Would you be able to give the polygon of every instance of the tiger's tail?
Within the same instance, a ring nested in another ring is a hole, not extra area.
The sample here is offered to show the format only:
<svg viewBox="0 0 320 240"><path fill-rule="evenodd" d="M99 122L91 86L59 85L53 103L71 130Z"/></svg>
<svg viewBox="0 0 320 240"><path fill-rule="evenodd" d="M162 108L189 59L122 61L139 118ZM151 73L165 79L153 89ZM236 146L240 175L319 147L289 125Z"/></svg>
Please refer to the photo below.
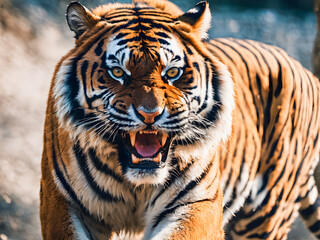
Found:
<svg viewBox="0 0 320 240"><path fill-rule="evenodd" d="M316 238L320 239L320 195L313 176L311 176L307 184L309 187L307 192L300 200L301 205L299 211L300 215L304 221L309 230L314 234Z"/></svg>

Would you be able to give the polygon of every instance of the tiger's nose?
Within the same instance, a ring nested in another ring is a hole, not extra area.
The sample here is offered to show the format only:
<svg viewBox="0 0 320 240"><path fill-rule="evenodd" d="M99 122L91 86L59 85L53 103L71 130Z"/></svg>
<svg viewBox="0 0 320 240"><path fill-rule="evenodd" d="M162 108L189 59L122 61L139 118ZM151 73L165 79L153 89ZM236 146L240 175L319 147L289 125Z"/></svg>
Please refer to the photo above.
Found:
<svg viewBox="0 0 320 240"><path fill-rule="evenodd" d="M144 119L143 121L148 124L151 124L155 122L155 118L160 115L163 111L163 108L158 107L154 109L150 110L144 107L140 107L138 110L138 112Z"/></svg>

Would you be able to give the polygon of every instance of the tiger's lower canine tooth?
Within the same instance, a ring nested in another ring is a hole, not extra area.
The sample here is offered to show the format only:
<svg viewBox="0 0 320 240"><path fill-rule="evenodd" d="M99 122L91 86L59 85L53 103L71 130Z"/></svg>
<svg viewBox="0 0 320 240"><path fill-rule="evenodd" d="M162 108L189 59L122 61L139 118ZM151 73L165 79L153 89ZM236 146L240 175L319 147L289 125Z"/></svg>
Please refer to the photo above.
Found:
<svg viewBox="0 0 320 240"><path fill-rule="evenodd" d="M136 136L136 132L131 132L129 133L130 137L131 145L134 146L135 144Z"/></svg>
<svg viewBox="0 0 320 240"><path fill-rule="evenodd" d="M162 155L160 152L153 160L154 162L159 163L161 162Z"/></svg>
<svg viewBox="0 0 320 240"><path fill-rule="evenodd" d="M133 153L132 155L132 163L135 164L139 163L140 162L140 158L137 158Z"/></svg>

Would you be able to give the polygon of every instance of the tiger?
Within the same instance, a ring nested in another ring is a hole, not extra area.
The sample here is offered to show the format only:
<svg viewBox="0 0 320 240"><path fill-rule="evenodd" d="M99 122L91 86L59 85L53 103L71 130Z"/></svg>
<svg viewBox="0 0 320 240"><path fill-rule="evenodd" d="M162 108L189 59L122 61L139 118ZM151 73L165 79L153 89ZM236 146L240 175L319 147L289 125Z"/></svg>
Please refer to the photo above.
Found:
<svg viewBox="0 0 320 240"><path fill-rule="evenodd" d="M134 0L131 4L111 3L89 10L78 2L73 2L68 6L66 15L68 26L75 35L75 45L60 61L55 68L49 92L44 129L44 141L41 165L40 206L41 227L43 239L141 239L145 240L204 239L286 239L292 223L299 213L309 230L320 240L320 200L313 173L319 159L320 147L320 82L314 75L280 48L255 41L226 38L208 39L211 17L208 2L202 1L185 13L171 2L164 0Z"/></svg>

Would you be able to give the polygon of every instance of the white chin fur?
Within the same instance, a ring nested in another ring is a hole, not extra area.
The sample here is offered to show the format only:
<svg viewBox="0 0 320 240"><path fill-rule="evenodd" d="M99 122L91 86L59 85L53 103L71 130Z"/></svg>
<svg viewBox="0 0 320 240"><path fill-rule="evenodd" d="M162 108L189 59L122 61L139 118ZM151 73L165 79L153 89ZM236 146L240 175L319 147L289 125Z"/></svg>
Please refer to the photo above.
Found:
<svg viewBox="0 0 320 240"><path fill-rule="evenodd" d="M138 169L129 169L125 175L130 182L138 186L139 185L160 185L164 184L168 176L169 172L167 165L165 167L155 170L155 172L151 173L148 172L144 170Z"/></svg>

